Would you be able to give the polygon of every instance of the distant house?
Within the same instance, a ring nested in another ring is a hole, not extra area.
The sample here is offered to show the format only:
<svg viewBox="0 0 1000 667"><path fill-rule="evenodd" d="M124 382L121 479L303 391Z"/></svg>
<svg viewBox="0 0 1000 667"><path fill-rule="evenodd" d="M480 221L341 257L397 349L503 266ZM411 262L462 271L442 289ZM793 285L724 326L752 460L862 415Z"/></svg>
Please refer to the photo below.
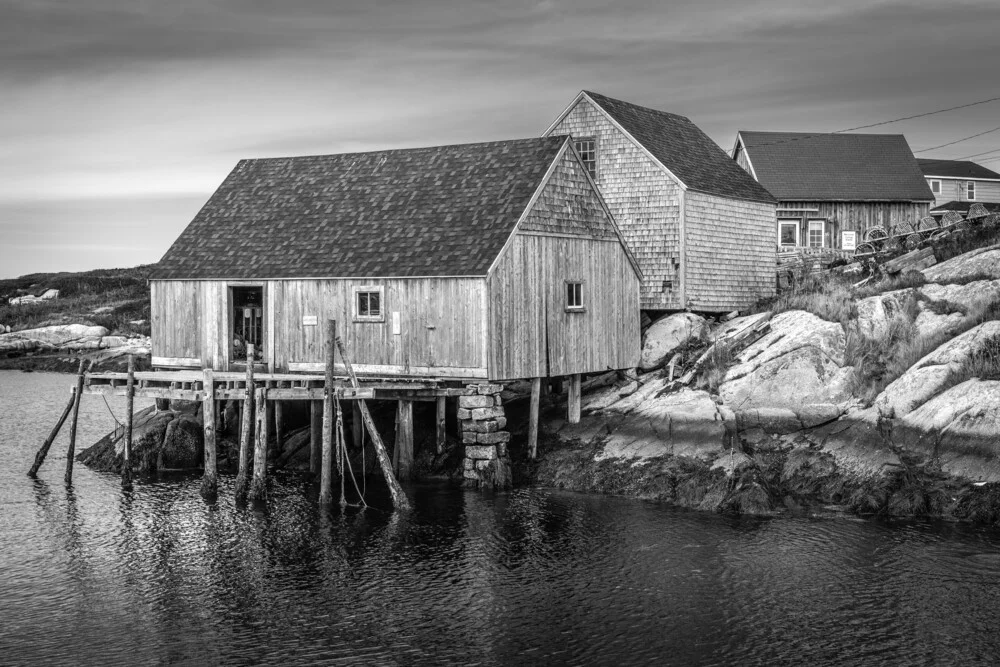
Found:
<svg viewBox="0 0 1000 667"><path fill-rule="evenodd" d="M634 367L639 356L639 270L625 245L612 217L567 137L557 137L367 153L241 160L164 256L151 277L153 366L163 368L203 367L226 370L245 368L247 343L256 346L255 364L270 372L315 372L324 369L327 319L334 319L356 371L373 376L510 379L568 375Z"/></svg>
<svg viewBox="0 0 1000 667"><path fill-rule="evenodd" d="M584 91L579 93L543 134L547 135L571 134L577 150L599 188L643 272L640 303L643 309L721 312L744 308L774 293L776 261L773 240L776 199L732 162L726 153L687 118Z"/></svg>
<svg viewBox="0 0 1000 667"><path fill-rule="evenodd" d="M877 226L887 228L907 222L915 224L928 214L933 195L904 137L899 135L826 133L825 134L743 131L738 132L732 158L779 199L775 236L779 248L826 248L853 250L867 228Z"/></svg>
<svg viewBox="0 0 1000 667"><path fill-rule="evenodd" d="M964 210L968 210L969 204L974 202L995 203L1000 202L1000 174L971 161L941 160L919 158L918 163L935 198L934 208L941 207L952 202L965 203Z"/></svg>

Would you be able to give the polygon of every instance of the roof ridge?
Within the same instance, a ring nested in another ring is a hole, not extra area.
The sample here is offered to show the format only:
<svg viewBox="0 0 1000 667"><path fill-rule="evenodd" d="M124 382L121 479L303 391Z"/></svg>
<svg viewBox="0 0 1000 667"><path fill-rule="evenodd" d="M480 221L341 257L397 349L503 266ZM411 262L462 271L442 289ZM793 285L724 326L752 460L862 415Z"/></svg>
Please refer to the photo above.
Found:
<svg viewBox="0 0 1000 667"><path fill-rule="evenodd" d="M596 96L615 103L629 106L638 109L668 116L686 121L693 124L689 117L663 110L637 104L591 91L583 90L582 92L592 98ZM594 101L600 103L596 99Z"/></svg>
<svg viewBox="0 0 1000 667"><path fill-rule="evenodd" d="M272 156L239 158L237 162L257 162L287 160L302 160L352 156L373 155L384 153L392 153L396 154L423 150L446 149L461 147L469 148L490 146L508 143L543 143L557 139L561 139L560 143L566 140L566 135L557 135L553 134L545 137L527 137L501 140L420 146L401 148L389 148L372 150L334 153L324 153L301 155Z"/></svg>

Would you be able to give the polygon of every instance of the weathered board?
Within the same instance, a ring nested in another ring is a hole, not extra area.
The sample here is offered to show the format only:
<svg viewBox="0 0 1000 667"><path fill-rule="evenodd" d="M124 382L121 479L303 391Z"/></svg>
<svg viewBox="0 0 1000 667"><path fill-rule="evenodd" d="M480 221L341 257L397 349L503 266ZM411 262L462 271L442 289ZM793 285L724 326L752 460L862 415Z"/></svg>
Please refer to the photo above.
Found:
<svg viewBox="0 0 1000 667"><path fill-rule="evenodd" d="M860 239L864 231L871 227L882 227L886 229L905 222L916 224L919 219L928 215L930 205L926 202L807 202L801 201L782 202L778 205L777 218L781 220L798 220L800 245L807 245L809 220L826 220L823 247L841 249L842 231L857 231L856 239ZM776 239L776 227L771 238Z"/></svg>

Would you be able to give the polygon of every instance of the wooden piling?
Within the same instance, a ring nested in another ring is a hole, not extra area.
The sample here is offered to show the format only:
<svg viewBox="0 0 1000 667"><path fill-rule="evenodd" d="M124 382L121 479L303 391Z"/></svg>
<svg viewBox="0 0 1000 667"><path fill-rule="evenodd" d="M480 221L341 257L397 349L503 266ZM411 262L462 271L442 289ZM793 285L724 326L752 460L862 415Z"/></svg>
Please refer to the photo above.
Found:
<svg viewBox="0 0 1000 667"><path fill-rule="evenodd" d="M245 499L248 488L248 482L251 440L253 427L255 390L254 383L253 344L247 344L246 396L241 411L240 449L239 456L238 473L235 485L235 495L237 500Z"/></svg>
<svg viewBox="0 0 1000 667"><path fill-rule="evenodd" d="M350 401L352 408L352 438L355 446L363 451L364 443L364 426L359 403L358 401Z"/></svg>
<svg viewBox="0 0 1000 667"><path fill-rule="evenodd" d="M310 470L315 475L319 475L321 471L322 451L323 401L319 400L310 401Z"/></svg>
<svg viewBox="0 0 1000 667"><path fill-rule="evenodd" d="M266 499L267 483L267 445L269 426L266 392L265 388L257 388L254 396L256 416L256 425L253 474L248 497L252 501Z"/></svg>
<svg viewBox="0 0 1000 667"><path fill-rule="evenodd" d="M128 363L126 393L126 423L121 480L122 488L126 490L132 490L132 471L131 450L133 433L135 380L134 357L131 353L128 357Z"/></svg>
<svg viewBox="0 0 1000 667"><path fill-rule="evenodd" d="M440 455L444 451L446 444L446 409L447 405L445 396L438 396L436 399L436 453Z"/></svg>
<svg viewBox="0 0 1000 667"><path fill-rule="evenodd" d="M535 459L537 454L538 433L539 421L539 410L542 379L537 377L532 379L529 412L528 443L528 450L530 459Z"/></svg>
<svg viewBox="0 0 1000 667"><path fill-rule="evenodd" d="M276 450L280 453L284 451L284 416L283 401L277 400L272 402L274 415L274 424L276 440ZM278 383L279 387L284 383Z"/></svg>
<svg viewBox="0 0 1000 667"><path fill-rule="evenodd" d="M206 498L214 498L217 494L217 465L216 442L216 414L217 402L214 396L214 378L213 369L207 367L204 371L203 387L205 395L203 399L204 464L203 477L201 488L201 495Z"/></svg>
<svg viewBox="0 0 1000 667"><path fill-rule="evenodd" d="M78 372L77 383L75 390L71 424L70 427L70 441L68 449L66 469L64 480L67 485L72 483L73 466L75 454L75 445L77 429L79 408L84 384L84 374L85 362L81 359Z"/></svg>
<svg viewBox="0 0 1000 667"><path fill-rule="evenodd" d="M44 461L51 446L71 411L75 402L76 392L75 388L72 389L71 395L58 421L36 454L34 462L27 475L34 478Z"/></svg>
<svg viewBox="0 0 1000 667"><path fill-rule="evenodd" d="M413 400L399 400L397 406L397 425L395 449L396 469L397 475L400 480L406 480L410 478L413 460Z"/></svg>
<svg viewBox="0 0 1000 667"><path fill-rule="evenodd" d="M395 507L401 510L409 510L409 503L393 473L388 454L375 426L364 400L359 398L358 402L363 422L370 435ZM336 344L352 384L355 389L359 388L357 377L343 347L343 343L337 337Z"/></svg>
<svg viewBox="0 0 1000 667"><path fill-rule="evenodd" d="M321 483L319 501L321 505L329 505L332 501L332 473L334 426L334 406L333 397L335 378L335 363L337 328L336 320L330 319L327 324L326 357L323 409L322 440Z"/></svg>
<svg viewBox="0 0 1000 667"><path fill-rule="evenodd" d="M567 421L572 424L579 423L581 415L581 400L582 396L581 389L581 374L574 374L570 376L569 387L567 395L568 412Z"/></svg>

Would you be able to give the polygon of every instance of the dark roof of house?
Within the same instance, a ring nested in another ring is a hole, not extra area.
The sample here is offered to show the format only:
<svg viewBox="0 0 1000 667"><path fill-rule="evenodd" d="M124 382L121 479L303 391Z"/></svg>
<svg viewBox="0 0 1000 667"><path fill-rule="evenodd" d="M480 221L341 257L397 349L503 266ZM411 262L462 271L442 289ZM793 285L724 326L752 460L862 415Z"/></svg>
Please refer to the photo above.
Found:
<svg viewBox="0 0 1000 667"><path fill-rule="evenodd" d="M806 133L739 131L755 174L761 184L780 200L851 201L933 201L934 197L903 135L827 133L817 134Z"/></svg>
<svg viewBox="0 0 1000 667"><path fill-rule="evenodd" d="M989 213L1000 213L1000 203L959 201L954 200L930 209L930 214L942 214L951 211L956 211L964 215L967 214L971 206L975 204L981 204Z"/></svg>
<svg viewBox="0 0 1000 667"><path fill-rule="evenodd" d="M728 154L686 117L633 104L588 91L583 92L598 105L690 190L724 197L771 203L776 202L773 196L729 158Z"/></svg>
<svg viewBox="0 0 1000 667"><path fill-rule="evenodd" d="M1000 174L971 161L966 161L918 158L918 164L925 176L935 176L970 179L1000 179Z"/></svg>
<svg viewBox="0 0 1000 667"><path fill-rule="evenodd" d="M487 143L333 155L241 160L163 257L151 279L229 279L486 275L567 138L559 136Z"/></svg>

